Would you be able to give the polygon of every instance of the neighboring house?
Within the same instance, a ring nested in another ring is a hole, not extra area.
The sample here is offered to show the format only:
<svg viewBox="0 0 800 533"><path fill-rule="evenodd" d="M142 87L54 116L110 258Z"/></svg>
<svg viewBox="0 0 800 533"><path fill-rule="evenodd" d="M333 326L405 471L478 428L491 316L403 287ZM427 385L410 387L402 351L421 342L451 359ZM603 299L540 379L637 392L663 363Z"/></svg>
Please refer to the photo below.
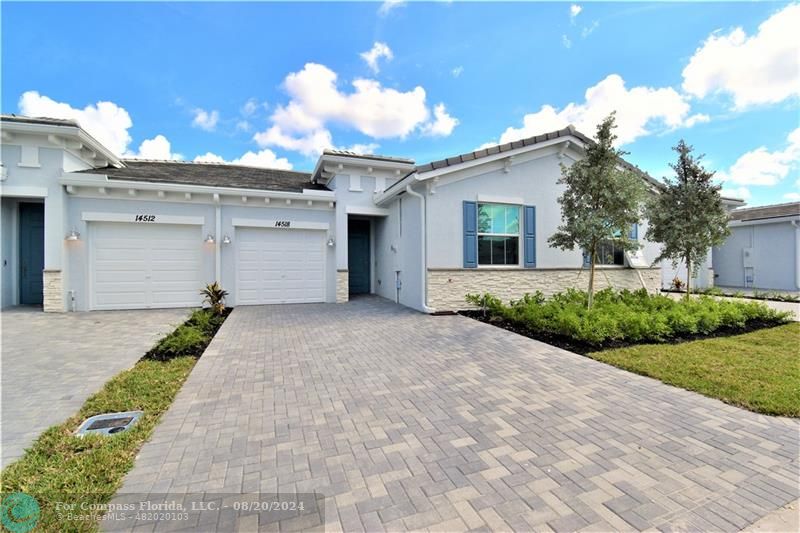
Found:
<svg viewBox="0 0 800 533"><path fill-rule="evenodd" d="M45 311L120 309L193 306L200 304L199 288L216 279L230 292L230 305L347 301L352 294L374 293L422 311L448 311L465 307L465 294L489 291L507 300L539 289L548 295L569 287L585 287L588 275L581 250L563 251L549 247L547 240L560 223L560 166L579 159L589 138L570 128L418 166L413 160L326 150L311 174L231 165L119 159L72 121L2 116L2 218L2 306L43 303ZM660 268L650 266L660 248L644 240L647 224L645 220L630 230L642 247L636 254L604 247L596 285L658 290L662 283ZM641 172L652 191L658 184Z"/></svg>
<svg viewBox="0 0 800 533"><path fill-rule="evenodd" d="M800 291L800 202L789 203L749 208L737 209L732 212L729 226L731 233L724 244L713 249L713 264L716 285L733 288L786 291Z"/></svg>

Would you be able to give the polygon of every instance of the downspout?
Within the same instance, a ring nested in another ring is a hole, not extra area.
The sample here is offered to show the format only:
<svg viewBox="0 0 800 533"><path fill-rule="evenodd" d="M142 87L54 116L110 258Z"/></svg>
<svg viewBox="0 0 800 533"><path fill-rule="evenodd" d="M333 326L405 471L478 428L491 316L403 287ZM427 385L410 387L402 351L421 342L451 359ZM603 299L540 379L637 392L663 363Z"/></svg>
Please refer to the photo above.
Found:
<svg viewBox="0 0 800 533"><path fill-rule="evenodd" d="M421 286L422 290L422 308L425 312L430 314L435 313L435 309L427 306L427 247L426 204L425 196L413 190L410 184L406 186L406 192L411 196L419 198L421 203L421 266L422 282Z"/></svg>
<svg viewBox="0 0 800 533"><path fill-rule="evenodd" d="M800 289L800 220L795 220L791 222L795 229L795 283L797 288Z"/></svg>
<svg viewBox="0 0 800 533"><path fill-rule="evenodd" d="M215 281L221 285L221 239L222 241L221 232L221 207L218 202L215 208L215 273Z"/></svg>

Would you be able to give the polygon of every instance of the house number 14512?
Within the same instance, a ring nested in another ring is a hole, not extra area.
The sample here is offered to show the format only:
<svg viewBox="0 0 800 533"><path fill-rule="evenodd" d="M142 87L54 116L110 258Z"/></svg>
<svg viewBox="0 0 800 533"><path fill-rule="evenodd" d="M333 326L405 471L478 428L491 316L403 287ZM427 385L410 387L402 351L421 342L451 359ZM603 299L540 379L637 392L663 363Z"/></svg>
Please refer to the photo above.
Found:
<svg viewBox="0 0 800 533"><path fill-rule="evenodd" d="M156 215L138 214L134 217L134 222L155 222L156 218Z"/></svg>

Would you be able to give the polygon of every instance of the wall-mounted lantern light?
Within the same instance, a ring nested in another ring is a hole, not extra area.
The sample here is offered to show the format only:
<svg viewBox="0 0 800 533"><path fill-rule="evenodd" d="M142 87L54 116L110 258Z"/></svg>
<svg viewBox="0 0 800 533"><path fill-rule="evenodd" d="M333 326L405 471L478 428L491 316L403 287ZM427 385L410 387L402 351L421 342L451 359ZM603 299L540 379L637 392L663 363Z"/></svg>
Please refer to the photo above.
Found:
<svg viewBox="0 0 800 533"><path fill-rule="evenodd" d="M210 244L214 244L215 242L215 238L212 234L208 234L206 238L205 239L205 243Z"/></svg>
<svg viewBox="0 0 800 533"><path fill-rule="evenodd" d="M327 241L327 246L329 247L333 247L335 246L335 242L333 238L334 237L329 237L329 238Z"/></svg>
<svg viewBox="0 0 800 533"><path fill-rule="evenodd" d="M65 239L65 240L70 241L76 241L80 240L80 233L73 229L67 235Z"/></svg>
<svg viewBox="0 0 800 533"><path fill-rule="evenodd" d="M224 244L229 244L231 243L231 239L227 234L225 235L224 236L222 242Z"/></svg>

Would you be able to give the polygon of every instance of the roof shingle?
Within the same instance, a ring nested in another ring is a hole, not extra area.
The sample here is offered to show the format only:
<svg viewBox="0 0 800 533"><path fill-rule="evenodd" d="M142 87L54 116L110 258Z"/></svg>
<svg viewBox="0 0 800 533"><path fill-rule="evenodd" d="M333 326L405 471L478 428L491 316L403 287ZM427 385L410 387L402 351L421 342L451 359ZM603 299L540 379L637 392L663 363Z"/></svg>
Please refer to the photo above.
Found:
<svg viewBox="0 0 800 533"><path fill-rule="evenodd" d="M105 174L111 180L122 180L189 185L265 190L287 192L300 192L304 189L329 190L325 187L311 182L310 173L224 164L202 163L171 161L123 160L125 167L119 168L110 167L81 171L82 173Z"/></svg>

